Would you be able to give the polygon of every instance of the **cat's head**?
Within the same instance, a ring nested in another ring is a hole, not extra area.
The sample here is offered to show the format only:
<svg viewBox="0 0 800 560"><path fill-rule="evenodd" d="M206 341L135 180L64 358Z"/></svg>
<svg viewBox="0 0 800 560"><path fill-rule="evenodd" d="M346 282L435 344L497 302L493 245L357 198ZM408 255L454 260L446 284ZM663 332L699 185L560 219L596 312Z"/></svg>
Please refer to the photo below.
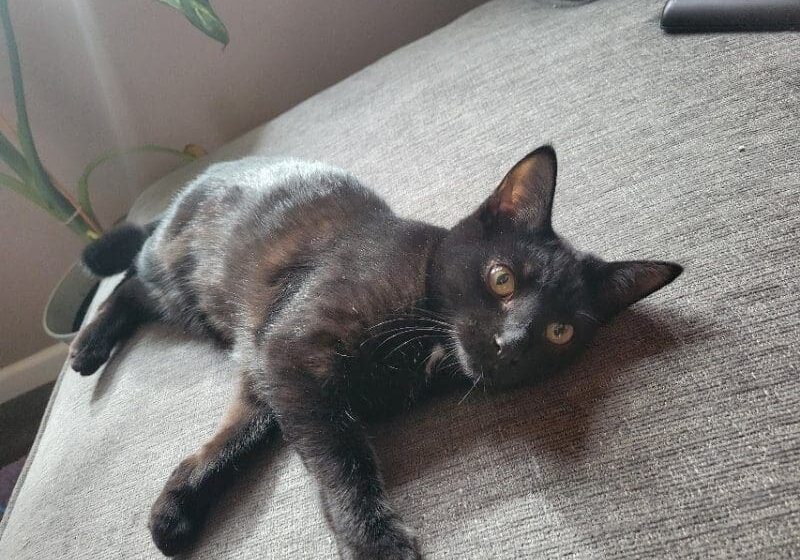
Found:
<svg viewBox="0 0 800 560"><path fill-rule="evenodd" d="M654 261L606 262L592 255L577 251L555 233L551 225L551 212L556 181L557 161L554 149L546 145L529 154L514 166L487 200L473 213L453 227L437 249L431 261L429 291L433 304L454 326L453 351L463 372L473 380L499 387L514 385L557 370L576 356L587 346L598 326L625 308L668 284L682 272L682 267L673 263Z"/></svg>

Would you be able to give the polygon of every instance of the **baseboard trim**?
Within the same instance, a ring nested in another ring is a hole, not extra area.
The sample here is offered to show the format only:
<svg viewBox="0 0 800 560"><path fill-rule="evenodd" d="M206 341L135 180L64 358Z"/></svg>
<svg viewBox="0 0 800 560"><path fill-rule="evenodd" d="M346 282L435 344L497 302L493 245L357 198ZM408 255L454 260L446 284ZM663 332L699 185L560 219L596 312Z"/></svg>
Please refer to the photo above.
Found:
<svg viewBox="0 0 800 560"><path fill-rule="evenodd" d="M8 366L0 369L0 403L5 402L56 379L67 357L68 349L67 344L55 344Z"/></svg>

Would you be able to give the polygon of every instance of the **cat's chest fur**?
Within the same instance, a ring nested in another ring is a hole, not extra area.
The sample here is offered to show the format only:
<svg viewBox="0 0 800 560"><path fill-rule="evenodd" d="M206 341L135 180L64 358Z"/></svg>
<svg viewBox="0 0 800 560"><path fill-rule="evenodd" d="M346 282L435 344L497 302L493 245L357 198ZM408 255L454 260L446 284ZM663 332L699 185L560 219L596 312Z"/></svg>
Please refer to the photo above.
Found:
<svg viewBox="0 0 800 560"><path fill-rule="evenodd" d="M336 370L343 378L349 403L364 417L388 417L408 409L426 392L439 374L449 367L445 356L451 347L449 327L441 326L438 321L418 307L413 307L392 313L356 338L358 342L353 350L338 352L338 366Z"/></svg>

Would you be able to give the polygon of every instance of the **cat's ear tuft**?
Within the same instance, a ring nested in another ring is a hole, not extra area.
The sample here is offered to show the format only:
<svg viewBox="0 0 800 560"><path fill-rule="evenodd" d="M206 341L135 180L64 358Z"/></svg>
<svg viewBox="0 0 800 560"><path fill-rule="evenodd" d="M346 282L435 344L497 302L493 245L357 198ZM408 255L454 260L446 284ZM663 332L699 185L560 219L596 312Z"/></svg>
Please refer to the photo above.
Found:
<svg viewBox="0 0 800 560"><path fill-rule="evenodd" d="M485 222L494 223L499 219L510 219L516 224L531 230L551 231L551 213L557 173L557 160L555 151L551 146L547 145L536 149L521 160L509 171L492 195L485 201L480 210Z"/></svg>
<svg viewBox="0 0 800 560"><path fill-rule="evenodd" d="M622 261L602 264L599 271L599 296L604 318L609 319L624 309L667 285L682 273L683 267L675 263L658 261Z"/></svg>

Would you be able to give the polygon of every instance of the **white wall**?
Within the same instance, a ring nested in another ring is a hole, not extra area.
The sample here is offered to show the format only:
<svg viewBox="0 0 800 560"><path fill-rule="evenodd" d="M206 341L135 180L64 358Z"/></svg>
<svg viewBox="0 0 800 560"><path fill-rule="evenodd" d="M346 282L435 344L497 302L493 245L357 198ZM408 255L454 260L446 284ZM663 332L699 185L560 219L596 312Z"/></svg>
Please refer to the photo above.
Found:
<svg viewBox="0 0 800 560"><path fill-rule="evenodd" d="M445 24L483 0L212 0L215 9L227 26L231 40L224 50L189 24L182 15L153 0L9 0L20 50L32 127L45 165L62 182L72 187L87 161L112 148L150 142L179 147L190 142L212 149L272 117L393 50ZM40 211L7 191L0 191L0 368L49 344L39 324L47 294L63 271L77 258L82 243ZM168 156L141 156L98 172L95 177L95 208L105 225L119 217L147 184L176 165ZM4 45L0 49L0 112L9 119L14 113Z"/></svg>

